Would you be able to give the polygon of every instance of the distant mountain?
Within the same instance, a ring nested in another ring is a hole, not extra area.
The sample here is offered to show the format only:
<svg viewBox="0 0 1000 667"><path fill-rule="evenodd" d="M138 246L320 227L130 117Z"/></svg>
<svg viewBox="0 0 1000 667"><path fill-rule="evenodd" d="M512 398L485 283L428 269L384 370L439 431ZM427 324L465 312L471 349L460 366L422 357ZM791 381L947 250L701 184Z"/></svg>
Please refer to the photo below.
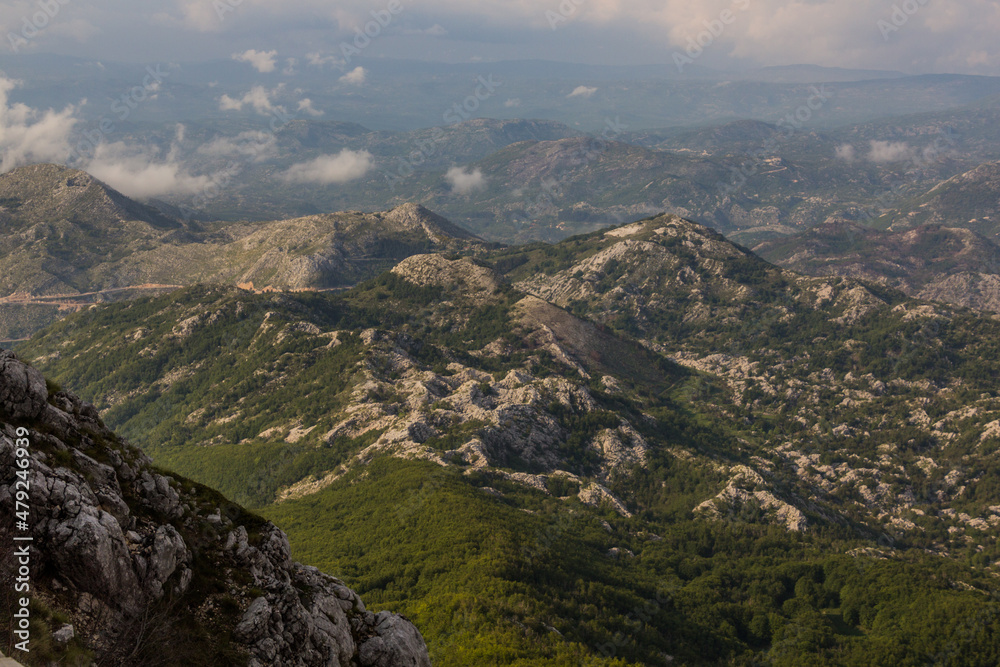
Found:
<svg viewBox="0 0 1000 667"><path fill-rule="evenodd" d="M879 282L916 297L996 312L1000 312L1000 245L968 229L947 227L936 224L885 232L847 221L831 221L799 234L766 242L753 249L765 259L798 272L816 276L840 276Z"/></svg>
<svg viewBox="0 0 1000 667"><path fill-rule="evenodd" d="M183 235L183 226L152 209L131 200L83 172L52 165L32 165L0 175L0 224L5 232L0 239L0 294L6 295L16 291L40 295L90 291L103 280L93 275L100 265L119 260L152 244L166 243ZM105 277L105 286L112 287L113 277Z"/></svg>
<svg viewBox="0 0 1000 667"><path fill-rule="evenodd" d="M628 139L649 147L664 150L675 150L699 152L718 155L748 153L778 139L783 134L781 129L771 123L751 120L742 120L724 124L695 129L679 129L675 131L659 133L655 131L631 133L627 135Z"/></svg>
<svg viewBox="0 0 1000 667"><path fill-rule="evenodd" d="M116 192L85 173L52 165L33 165L0 175L0 223L6 232L0 240L0 339L20 339L59 317L62 312L96 302L134 298L137 294L162 292L195 283L252 284L257 288L316 289L343 287L380 273L408 255L431 251L450 251L484 247L478 238L417 205L403 205L385 213L341 213L272 222L233 224L219 230L173 220Z"/></svg>
<svg viewBox="0 0 1000 667"><path fill-rule="evenodd" d="M891 79L901 79L908 76L904 73L897 71L863 70L827 67L812 65L790 65L759 68L740 73L741 78L754 81L763 81L775 83L798 83L815 84L831 82L852 82Z"/></svg>
<svg viewBox="0 0 1000 667"><path fill-rule="evenodd" d="M972 230L995 241L1000 241L1000 162L989 162L949 179L937 185L924 194L908 202L898 209L891 211L879 219L879 224L893 230L906 229L925 224L935 224Z"/></svg>
<svg viewBox="0 0 1000 667"><path fill-rule="evenodd" d="M339 139L307 148L278 134L276 158L248 168L239 182L207 203L205 215L236 220L249 210L259 217L279 218L333 210L378 210L414 200L480 235L499 242L552 241L664 210L710 225L746 245L797 232L832 217L859 219L906 201L938 183L974 167L976 156L993 155L988 111L969 107L959 111L913 116L821 132L810 124L790 134L789 126L755 120L741 120L699 128L631 129L623 117L594 134L580 134L563 125L538 121L473 121L408 133L374 133ZM375 168L364 177L340 186L288 185L277 191L269 183L293 162L345 149L371 151ZM458 166L470 173L479 168L484 179L469 190L456 191L446 176L449 169ZM873 140L893 143L898 160L870 159ZM910 159L939 144L936 151L915 169ZM292 133L306 132L312 121L302 122ZM838 150L848 146L854 150L838 159Z"/></svg>
<svg viewBox="0 0 1000 667"><path fill-rule="evenodd" d="M276 134L278 154L272 158L275 163L302 161L314 152L318 153L338 151L346 147L356 150L367 150L376 155L399 155L406 159L410 151L417 149L423 153L416 166L424 168L437 165L448 165L456 161L466 162L481 159L511 144L523 141L557 140L582 134L565 125L554 121L473 119L440 127L418 130L406 133L374 132L356 124L309 120L294 120L281 127Z"/></svg>

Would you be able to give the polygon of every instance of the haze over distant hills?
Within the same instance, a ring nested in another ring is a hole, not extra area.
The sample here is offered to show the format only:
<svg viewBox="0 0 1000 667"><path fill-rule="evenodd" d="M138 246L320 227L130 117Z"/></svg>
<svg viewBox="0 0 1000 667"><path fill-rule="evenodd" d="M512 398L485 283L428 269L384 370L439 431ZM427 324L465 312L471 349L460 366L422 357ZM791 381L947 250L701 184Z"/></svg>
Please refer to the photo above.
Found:
<svg viewBox="0 0 1000 667"><path fill-rule="evenodd" d="M812 275L852 275L882 281L910 294L996 311L993 256L997 191L992 162L942 183L882 218L895 221L893 229L927 222L954 229L888 237L854 222L832 223L804 233L816 221L861 208L841 200L837 182L820 183L816 165L769 159L769 172L750 178L741 191L727 196L716 188L725 174L718 160L675 150L654 151L627 143L603 143L582 134L563 139L517 141L477 162L488 176L482 191L470 195L458 209L481 230L512 240L563 236L606 226L611 218L628 219L665 209L712 221L720 229L744 243L774 238L757 249L770 260ZM10 232L0 244L0 260L4 269L0 339L21 339L64 314L90 304L162 293L194 283L251 284L259 289L328 289L348 286L375 275L408 256L431 251L483 252L489 244L419 205L401 203L386 214L336 213L257 222L201 222L177 220L121 195L85 173L51 165L35 165L0 175L0 217ZM454 130L456 143L471 154L489 153L494 147L525 136L562 134L561 126L543 123L474 121ZM741 136L750 144L775 135L773 125L743 122L688 134L680 140L709 154L714 146L738 147ZM289 127L288 152L343 136L371 137L360 128L302 123ZM825 159L827 176L855 178L858 172L837 160ZM991 234L987 238L972 236L975 253L956 235L963 229ZM426 190L423 198L447 208L450 197ZM815 189L809 199L791 197L788 191L804 187ZM555 181L559 187L548 192L532 191L532 184ZM926 240L947 234L956 242L937 245ZM649 192L669 193L669 199L649 202ZM928 170L955 168L945 161ZM556 202L582 202L565 209ZM870 165L872 179L883 167ZM628 181L647 185L628 190ZM548 216L552 228L539 225ZM960 194L975 190L974 199ZM875 182L864 186L876 193Z"/></svg>
<svg viewBox="0 0 1000 667"><path fill-rule="evenodd" d="M877 281L919 298L946 302L1000 313L1000 246L994 241L966 228L930 224L894 231L884 232L845 221L833 221L813 228L801 234L762 243L753 249L763 257L784 267L810 275L835 275Z"/></svg>

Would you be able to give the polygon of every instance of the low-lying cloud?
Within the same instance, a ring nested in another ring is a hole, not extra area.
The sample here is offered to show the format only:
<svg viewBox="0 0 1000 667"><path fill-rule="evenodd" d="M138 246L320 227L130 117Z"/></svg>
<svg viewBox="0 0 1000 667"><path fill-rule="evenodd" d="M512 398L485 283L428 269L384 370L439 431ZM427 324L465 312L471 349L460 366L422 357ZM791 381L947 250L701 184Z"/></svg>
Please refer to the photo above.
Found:
<svg viewBox="0 0 1000 667"><path fill-rule="evenodd" d="M307 54L306 61L308 65L321 68L327 65L334 67L342 67L346 62L339 56L331 54L326 54L322 52L314 52Z"/></svg>
<svg viewBox="0 0 1000 667"><path fill-rule="evenodd" d="M366 82L368 73L363 67L359 66L349 72L343 76L339 78L339 82L345 84L350 85L361 86Z"/></svg>
<svg viewBox="0 0 1000 667"><path fill-rule="evenodd" d="M277 139L273 133L261 131L245 131L233 137L220 137L199 146L195 151L198 155L213 158L247 157L255 162L272 157L276 153Z"/></svg>
<svg viewBox="0 0 1000 667"><path fill-rule="evenodd" d="M282 108L272 103L272 97L278 89L270 91L263 86L258 85L254 87L241 98L234 98L225 93L219 100L219 109L223 111L242 111L244 107L248 106L254 109L258 113L262 115L267 115Z"/></svg>
<svg viewBox="0 0 1000 667"><path fill-rule="evenodd" d="M868 159L873 162L878 163L888 163L904 161L914 158L915 152L907 142L893 142L872 140L870 144L870 150L868 154Z"/></svg>
<svg viewBox="0 0 1000 667"><path fill-rule="evenodd" d="M455 166L449 169L444 178L450 185L454 194L467 195L486 187L486 179L480 168L469 171L465 168Z"/></svg>
<svg viewBox="0 0 1000 667"><path fill-rule="evenodd" d="M580 97L585 98L590 98L598 91L598 87L590 87L581 85L574 89L567 97L570 98Z"/></svg>
<svg viewBox="0 0 1000 667"><path fill-rule="evenodd" d="M856 157L856 151L853 145L849 144L843 144L835 148L835 158L851 163L855 161Z"/></svg>
<svg viewBox="0 0 1000 667"><path fill-rule="evenodd" d="M299 101L298 106L298 110L311 116L316 117L324 115L324 111L315 108L311 99L306 98Z"/></svg>
<svg viewBox="0 0 1000 667"><path fill-rule="evenodd" d="M354 151L346 149L335 155L323 155L309 161L293 165L280 176L287 183L328 185L345 183L365 176L373 168L374 160L372 154L367 151Z"/></svg>
<svg viewBox="0 0 1000 667"><path fill-rule="evenodd" d="M70 139L78 120L75 116L77 108L71 105L60 111L50 109L43 111L37 110L20 103L10 104L8 94L22 82L0 76L0 156L0 171L5 172L22 165L35 162L54 162L63 163L71 157Z"/></svg>
<svg viewBox="0 0 1000 667"><path fill-rule="evenodd" d="M259 51L251 49L241 53L233 54L232 58L237 61L250 63L259 73L268 73L273 72L276 68L277 51Z"/></svg>
<svg viewBox="0 0 1000 667"><path fill-rule="evenodd" d="M175 139L166 155L161 158L157 149L143 146L130 145L124 142L102 143L95 150L94 157L80 167L87 172L128 196L141 199L167 195L191 195L204 190L211 182L210 176L192 175L180 158L180 146L184 139L184 126L178 126Z"/></svg>

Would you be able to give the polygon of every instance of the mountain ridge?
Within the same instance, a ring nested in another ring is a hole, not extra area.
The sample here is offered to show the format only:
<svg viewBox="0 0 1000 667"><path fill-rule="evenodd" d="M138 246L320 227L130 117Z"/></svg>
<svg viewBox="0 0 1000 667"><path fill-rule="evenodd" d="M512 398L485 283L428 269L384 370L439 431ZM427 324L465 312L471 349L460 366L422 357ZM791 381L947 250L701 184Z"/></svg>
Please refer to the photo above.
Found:
<svg viewBox="0 0 1000 667"><path fill-rule="evenodd" d="M482 240L417 204L403 204L383 213L343 212L261 223L235 223L217 229L171 220L111 189L83 172L49 164L19 168L0 177L0 223L14 232L0 239L0 290L6 298L0 305L0 339L20 339L57 319L61 313L102 301L162 293L166 288L142 286L205 283L253 284L262 289L328 289L350 285L390 267L395 262L415 252L470 250L487 247Z"/></svg>
<svg viewBox="0 0 1000 667"><path fill-rule="evenodd" d="M965 227L952 227L933 223L882 232L853 222L833 220L797 235L766 242L753 249L770 261L792 270L813 276L834 275L876 281L900 290L913 297L949 303L985 311L1000 312L1000 248L995 241Z"/></svg>

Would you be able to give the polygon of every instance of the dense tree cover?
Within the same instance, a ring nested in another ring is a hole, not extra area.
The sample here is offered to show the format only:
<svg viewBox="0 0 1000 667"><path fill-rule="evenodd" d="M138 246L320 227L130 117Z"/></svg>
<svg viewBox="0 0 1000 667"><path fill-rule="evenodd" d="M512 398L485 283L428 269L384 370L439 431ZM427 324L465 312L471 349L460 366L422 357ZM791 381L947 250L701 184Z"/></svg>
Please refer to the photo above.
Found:
<svg viewBox="0 0 1000 667"><path fill-rule="evenodd" d="M864 545L845 530L805 536L751 523L711 524L689 520L658 521L607 514L573 503L569 505L488 476L468 476L427 463L382 459L316 495L272 506L265 513L289 533L295 557L346 577L371 607L403 612L419 626L430 644L435 665L503 664L530 665L802 664L839 665L988 665L1000 660L1000 610L989 577L972 575L960 565L914 552L888 560L845 552ZM504 492L504 498L482 491L484 485ZM354 483L360 473L371 483Z"/></svg>

